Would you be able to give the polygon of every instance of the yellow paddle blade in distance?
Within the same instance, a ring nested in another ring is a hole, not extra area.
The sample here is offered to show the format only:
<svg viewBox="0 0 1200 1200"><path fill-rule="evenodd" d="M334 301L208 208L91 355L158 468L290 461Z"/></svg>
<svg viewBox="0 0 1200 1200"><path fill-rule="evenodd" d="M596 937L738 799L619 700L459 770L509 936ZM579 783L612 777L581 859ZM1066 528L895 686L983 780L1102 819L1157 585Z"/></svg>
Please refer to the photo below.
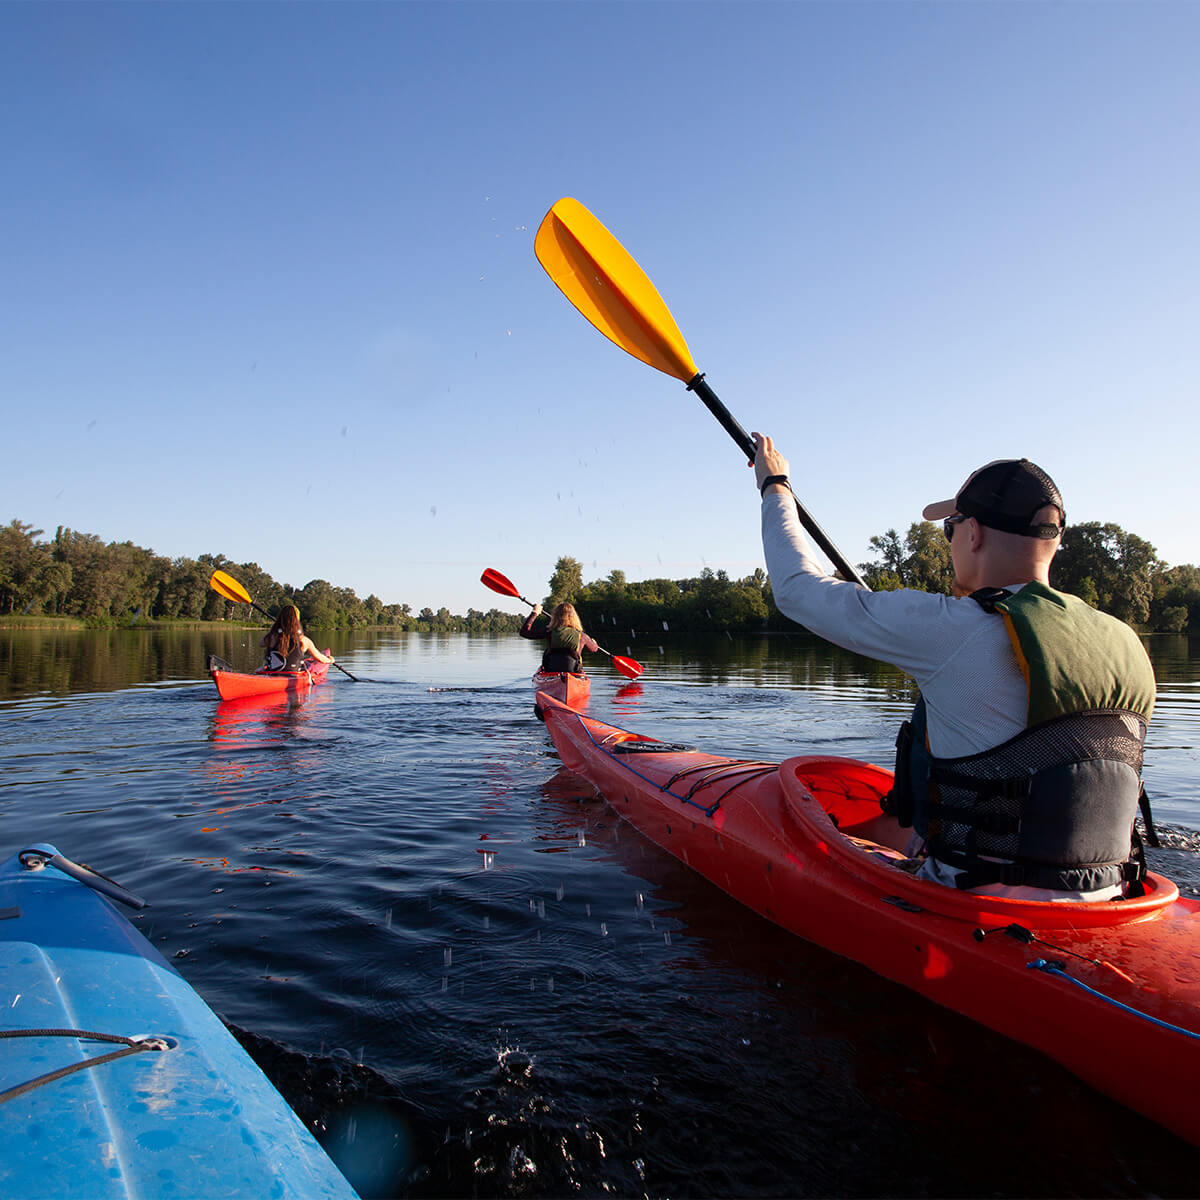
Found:
<svg viewBox="0 0 1200 1200"><path fill-rule="evenodd" d="M243 603L251 603L251 597L244 587L234 578L221 570L215 570L210 579L210 586L216 591L231 601Z"/></svg>
<svg viewBox="0 0 1200 1200"><path fill-rule="evenodd" d="M610 232L584 205L572 198L563 198L553 205L541 223L535 239L535 255L554 283L593 326L626 352L653 367L688 383L698 373L685 341L661 296L639 265Z"/></svg>

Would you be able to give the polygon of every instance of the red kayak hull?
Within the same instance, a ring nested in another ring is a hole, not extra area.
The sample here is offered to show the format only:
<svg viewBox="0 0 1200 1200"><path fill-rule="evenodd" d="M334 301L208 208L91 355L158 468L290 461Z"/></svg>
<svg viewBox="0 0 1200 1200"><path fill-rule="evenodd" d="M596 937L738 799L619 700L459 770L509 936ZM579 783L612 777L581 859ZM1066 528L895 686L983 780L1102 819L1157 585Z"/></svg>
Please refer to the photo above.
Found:
<svg viewBox="0 0 1200 1200"><path fill-rule="evenodd" d="M588 780L613 807L645 835L745 905L777 924L1011 1038L1043 1052L1107 1095L1200 1146L1200 1107L1195 1102L1195 1081L1200 1074L1200 902L1181 897L1172 881L1151 872L1144 897L1095 904L1022 901L980 896L916 878L897 867L907 833L880 812L879 799L891 786L891 772L858 760L830 757L796 757L781 764L747 763L680 748L656 752L657 742L586 717L543 695L537 700L564 765Z"/></svg>
<svg viewBox="0 0 1200 1200"><path fill-rule="evenodd" d="M214 656L209 657L209 672L223 701L260 696L306 696L312 688L325 680L330 664L312 661L306 669L296 672L278 672L258 671L251 673L236 672Z"/></svg>
<svg viewBox="0 0 1200 1200"><path fill-rule="evenodd" d="M539 669L533 677L534 687L541 693L549 695L563 704L573 707L586 703L590 695L590 677L584 673L560 672L545 672Z"/></svg>

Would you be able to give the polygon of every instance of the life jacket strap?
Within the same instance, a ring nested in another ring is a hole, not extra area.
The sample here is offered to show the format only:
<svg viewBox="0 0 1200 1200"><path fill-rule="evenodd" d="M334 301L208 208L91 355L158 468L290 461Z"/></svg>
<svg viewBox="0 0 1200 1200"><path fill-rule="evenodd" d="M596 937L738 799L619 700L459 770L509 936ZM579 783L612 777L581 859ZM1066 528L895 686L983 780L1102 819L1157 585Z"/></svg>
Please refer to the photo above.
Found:
<svg viewBox="0 0 1200 1200"><path fill-rule="evenodd" d="M1142 781L1139 790L1138 804L1146 829L1146 844L1155 849L1160 848L1160 842L1153 821L1150 798Z"/></svg>

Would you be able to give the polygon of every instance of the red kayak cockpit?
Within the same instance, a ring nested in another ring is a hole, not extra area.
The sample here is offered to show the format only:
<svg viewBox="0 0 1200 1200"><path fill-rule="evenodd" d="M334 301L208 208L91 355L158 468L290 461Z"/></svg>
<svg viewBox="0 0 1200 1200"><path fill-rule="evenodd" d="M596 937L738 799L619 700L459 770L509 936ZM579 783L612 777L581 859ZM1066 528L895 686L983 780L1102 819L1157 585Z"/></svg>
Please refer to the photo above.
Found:
<svg viewBox="0 0 1200 1200"><path fill-rule="evenodd" d="M891 788L892 772L867 762L831 756L804 756L786 760L778 769L786 810L800 825L805 842L828 857L831 862L872 886L885 888L904 901L950 917L979 924L1014 923L1042 929L1111 927L1146 918L1174 903L1180 897L1175 883L1151 871L1144 882L1145 895L1101 902L1022 900L961 891L911 875L899 867L910 832L881 811L880 799Z"/></svg>

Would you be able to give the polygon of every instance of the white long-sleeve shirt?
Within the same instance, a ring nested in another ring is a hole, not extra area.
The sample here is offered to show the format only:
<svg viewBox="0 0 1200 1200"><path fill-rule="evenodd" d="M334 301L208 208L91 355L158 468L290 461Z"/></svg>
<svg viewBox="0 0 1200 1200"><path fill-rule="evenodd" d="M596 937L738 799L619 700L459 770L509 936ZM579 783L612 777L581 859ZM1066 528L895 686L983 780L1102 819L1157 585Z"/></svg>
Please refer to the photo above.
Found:
<svg viewBox="0 0 1200 1200"><path fill-rule="evenodd" d="M930 751L937 757L959 757L992 748L1012 738L1027 726L1028 692L1001 617L986 613L976 601L909 590L877 592L831 577L817 561L801 526L793 498L789 492L771 491L762 500L762 534L766 562L777 608L812 632L841 647L894 665L915 678L926 701ZM1029 579L1007 585L1015 591Z"/></svg>
<svg viewBox="0 0 1200 1200"><path fill-rule="evenodd" d="M991 749L1024 730L1027 724L1028 692L1002 618L986 612L976 601L909 590L875 592L829 575L817 561L801 525L792 494L774 489L763 497L761 514L764 554L778 610L835 645L897 666L916 680L926 703L929 749L935 757L952 758ZM1014 898L1048 900L1107 900L1122 893L1119 884L1087 893L991 884L974 889L981 893ZM929 857L918 874L952 887L958 870ZM1005 586L1013 592L1032 580L1019 580Z"/></svg>

